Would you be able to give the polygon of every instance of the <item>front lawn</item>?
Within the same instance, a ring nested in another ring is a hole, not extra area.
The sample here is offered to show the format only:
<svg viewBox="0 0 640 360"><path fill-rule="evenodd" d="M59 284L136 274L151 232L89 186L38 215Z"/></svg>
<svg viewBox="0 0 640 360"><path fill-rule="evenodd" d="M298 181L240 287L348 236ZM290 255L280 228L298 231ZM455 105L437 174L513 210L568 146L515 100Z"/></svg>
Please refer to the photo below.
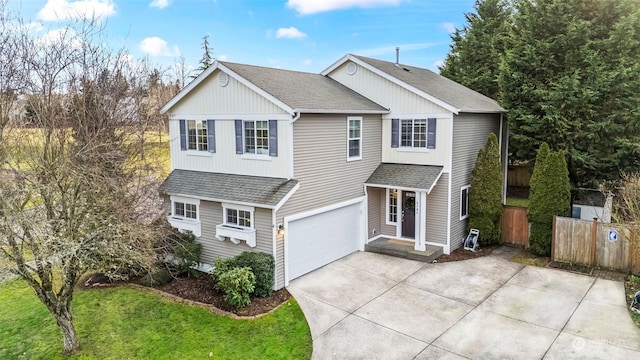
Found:
<svg viewBox="0 0 640 360"><path fill-rule="evenodd" d="M134 358L157 359L294 359L310 359L312 343L309 329L304 316L294 299L290 300L272 314L252 320L238 320L213 314L204 308L176 303L146 291L124 287L105 288L107 289L76 290L72 309L82 350L71 359L119 359ZM17 280L0 285L0 359L30 359L35 358L62 359L62 338L53 318L23 281Z"/></svg>

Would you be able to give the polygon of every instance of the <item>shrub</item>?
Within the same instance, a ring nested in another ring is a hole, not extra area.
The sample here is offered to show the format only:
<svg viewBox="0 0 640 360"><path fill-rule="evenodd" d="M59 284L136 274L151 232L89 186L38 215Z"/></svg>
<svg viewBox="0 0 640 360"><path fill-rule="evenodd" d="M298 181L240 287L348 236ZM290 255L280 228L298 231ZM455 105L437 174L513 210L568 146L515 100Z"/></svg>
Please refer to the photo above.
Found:
<svg viewBox="0 0 640 360"><path fill-rule="evenodd" d="M474 169L473 168L471 184L469 191L469 216L468 229L475 228L480 231L480 239L482 243L488 244L500 241L501 230L502 206L502 185L503 179L500 161L500 156L498 140L494 133L490 133L484 148L479 151Z"/></svg>
<svg viewBox="0 0 640 360"><path fill-rule="evenodd" d="M170 282L173 278L172 274L166 267L162 266L162 267L157 268L145 275L141 280L142 285L150 287L159 287L164 285Z"/></svg>
<svg viewBox="0 0 640 360"><path fill-rule="evenodd" d="M202 248L201 244L197 243L193 234L187 233L178 233L174 235L171 246L172 250L171 250L174 260L173 264L177 273L180 274L188 274L189 277L196 277L200 275L199 271L193 268L199 264Z"/></svg>
<svg viewBox="0 0 640 360"><path fill-rule="evenodd" d="M247 267L235 267L221 274L218 279L218 285L224 293L224 299L230 306L236 309L247 306L250 302L250 294L254 292L256 278L252 271Z"/></svg>
<svg viewBox="0 0 640 360"><path fill-rule="evenodd" d="M223 258L215 260L214 268L211 274L215 282L214 287L215 290L222 291L221 287L219 285L221 276L230 270L238 267L236 263L235 258Z"/></svg>
<svg viewBox="0 0 640 360"><path fill-rule="evenodd" d="M257 296L264 297L269 296L273 290L274 282L275 262L273 256L270 254L258 252L243 252L235 258L235 264L239 267L249 267L254 274L256 279L254 294Z"/></svg>

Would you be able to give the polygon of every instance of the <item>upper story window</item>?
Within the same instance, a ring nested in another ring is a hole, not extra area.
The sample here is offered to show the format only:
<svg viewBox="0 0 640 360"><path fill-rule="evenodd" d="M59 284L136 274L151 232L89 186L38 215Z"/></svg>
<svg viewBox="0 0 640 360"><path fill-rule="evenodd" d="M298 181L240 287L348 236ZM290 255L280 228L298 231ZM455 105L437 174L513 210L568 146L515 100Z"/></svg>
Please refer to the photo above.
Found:
<svg viewBox="0 0 640 360"><path fill-rule="evenodd" d="M252 120L250 121L244 121L244 152L251 154L260 154L269 155L269 136L268 121L256 121Z"/></svg>
<svg viewBox="0 0 640 360"><path fill-rule="evenodd" d="M180 125L180 142L181 150L200 151L205 151L213 153L215 152L215 126L214 120L180 120L179 127Z"/></svg>
<svg viewBox="0 0 640 360"><path fill-rule="evenodd" d="M277 130L277 120L235 120L235 130L236 154L249 154L268 157L269 156L273 157L277 156L278 151Z"/></svg>
<svg viewBox="0 0 640 360"><path fill-rule="evenodd" d="M428 119L392 119L392 136L391 147L396 148L400 147L404 148L425 149L435 149L436 145L436 118L430 118Z"/></svg>
<svg viewBox="0 0 640 360"><path fill-rule="evenodd" d="M347 120L348 125L347 138L347 148L348 153L347 160L358 160L362 158L362 117L348 117Z"/></svg>

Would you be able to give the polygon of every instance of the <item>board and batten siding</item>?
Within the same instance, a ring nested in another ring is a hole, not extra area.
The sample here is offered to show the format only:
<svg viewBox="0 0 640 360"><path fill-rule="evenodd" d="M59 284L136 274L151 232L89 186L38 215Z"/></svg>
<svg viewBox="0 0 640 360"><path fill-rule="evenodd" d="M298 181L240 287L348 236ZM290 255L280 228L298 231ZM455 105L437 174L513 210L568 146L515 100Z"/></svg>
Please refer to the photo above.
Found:
<svg viewBox="0 0 640 360"><path fill-rule="evenodd" d="M478 153L485 145L489 134L493 131L499 138L500 134L500 114L480 114L462 113L454 117L453 126L452 183L451 216L451 251L461 247L464 239L467 235L466 230L468 219L460 220L460 190L463 186L470 185L473 171Z"/></svg>
<svg viewBox="0 0 640 360"><path fill-rule="evenodd" d="M232 77L228 76L228 84L224 87L219 84L218 77L220 70L216 70L193 89L182 99L170 109L169 115L192 115L221 114L287 114L284 110L253 90Z"/></svg>
<svg viewBox="0 0 640 360"><path fill-rule="evenodd" d="M288 156L291 126L289 120L278 120L278 156L261 159L254 159L236 153L235 138L235 120L241 117L225 120L218 119L214 121L215 131L216 153L210 153L206 151L180 150L180 138L179 119L173 119L169 120L170 142L170 149L172 169L179 169L208 172L284 178L289 178ZM264 115L264 120L269 120L268 115ZM198 120L207 120L206 115Z"/></svg>
<svg viewBox="0 0 640 360"><path fill-rule="evenodd" d="M394 114L384 115L382 124L382 162L389 163L396 163L443 166L447 169L450 169L451 139L452 123L451 114L426 115L415 114L407 115L399 114L394 111ZM433 117L437 118L436 127L436 145L435 149L423 149L415 150L400 147L396 148L391 148L391 128L392 118L403 119L423 119Z"/></svg>
<svg viewBox="0 0 640 360"><path fill-rule="evenodd" d="M450 174L443 172L438 181L432 190L427 196L426 201L426 241L428 242L447 245L447 220L448 198L448 181Z"/></svg>
<svg viewBox="0 0 640 360"><path fill-rule="evenodd" d="M245 251L273 253L273 240L272 209L255 208L253 221L256 232L256 247L250 248L243 240L238 244L233 244L228 240L220 241L215 238L216 230L216 225L223 223L223 209L220 202L200 201L200 218L202 229L202 236L196 239L202 246L201 262L206 264L213 265L216 259L236 256Z"/></svg>
<svg viewBox="0 0 640 360"><path fill-rule="evenodd" d="M441 113L446 114L450 112L444 108L404 88L381 76L359 65L355 74L351 75L347 74L346 67L349 62L346 62L332 71L328 76L388 109L392 109L393 113L423 113L434 114Z"/></svg>
<svg viewBox="0 0 640 360"><path fill-rule="evenodd" d="M293 125L293 147L294 177L299 183L299 188L277 213L277 223L283 223L284 217L308 211L364 196L364 183L380 163L381 159L381 119L379 115L363 115L362 128L362 160L347 161L347 115L321 114L303 114ZM278 276L278 288L284 285L284 251L283 239L276 242L277 253L276 268Z"/></svg>

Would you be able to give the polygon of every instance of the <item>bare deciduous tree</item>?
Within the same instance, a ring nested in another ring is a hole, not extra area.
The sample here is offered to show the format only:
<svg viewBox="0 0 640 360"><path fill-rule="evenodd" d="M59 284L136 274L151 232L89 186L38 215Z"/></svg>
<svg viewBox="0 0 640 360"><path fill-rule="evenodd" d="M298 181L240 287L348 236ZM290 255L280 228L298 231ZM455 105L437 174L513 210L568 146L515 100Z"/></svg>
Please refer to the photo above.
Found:
<svg viewBox="0 0 640 360"><path fill-rule="evenodd" d="M62 332L65 353L77 352L79 346L70 307L76 285L83 274L90 270L101 271L113 277L125 277L146 271L155 259L154 242L160 236L152 222L158 217L156 162L141 156L143 143L139 134L140 106L144 95L138 91L148 79L146 68L123 51L114 51L106 47L100 37L102 29L95 21L85 20L69 26L54 37L43 38L22 37L20 45L24 52L17 63L25 72L24 80L33 128L6 127L4 142L0 144L10 157L0 175L0 262L7 262L10 270L25 280L55 319Z"/></svg>

